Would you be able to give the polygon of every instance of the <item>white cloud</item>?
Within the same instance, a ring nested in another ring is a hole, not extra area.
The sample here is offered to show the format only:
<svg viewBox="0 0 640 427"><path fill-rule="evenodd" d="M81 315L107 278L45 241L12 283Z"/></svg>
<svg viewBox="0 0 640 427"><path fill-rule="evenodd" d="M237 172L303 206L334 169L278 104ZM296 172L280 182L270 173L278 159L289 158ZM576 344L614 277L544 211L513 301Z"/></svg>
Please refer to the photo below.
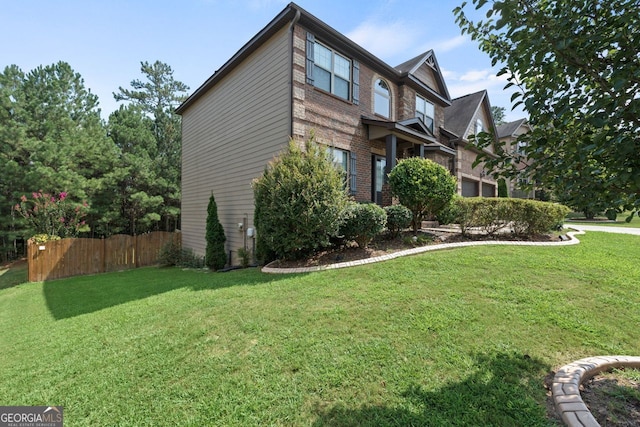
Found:
<svg viewBox="0 0 640 427"><path fill-rule="evenodd" d="M445 81L454 80L458 78L458 74L454 71L447 69L441 67L440 71Z"/></svg>
<svg viewBox="0 0 640 427"><path fill-rule="evenodd" d="M460 76L459 80L466 82L473 82L482 81L490 79L492 75L495 76L492 70L484 69L486 70L469 70Z"/></svg>
<svg viewBox="0 0 640 427"><path fill-rule="evenodd" d="M436 41L433 43L431 48L435 51L436 55L439 53L447 52L453 50L462 45L468 41L467 37L460 35L444 40Z"/></svg>
<svg viewBox="0 0 640 427"><path fill-rule="evenodd" d="M462 96L468 94L477 92L486 89L490 94L493 92L501 92L507 82L507 76L503 75L498 77L493 69L484 69L482 70L465 70L462 74L450 73L447 77L447 84L450 94L454 97Z"/></svg>
<svg viewBox="0 0 640 427"><path fill-rule="evenodd" d="M419 32L412 26L404 22L399 21L388 23L379 23L371 20L364 22L353 30L346 34L349 38L374 54L379 57L395 56L411 47L419 36Z"/></svg>

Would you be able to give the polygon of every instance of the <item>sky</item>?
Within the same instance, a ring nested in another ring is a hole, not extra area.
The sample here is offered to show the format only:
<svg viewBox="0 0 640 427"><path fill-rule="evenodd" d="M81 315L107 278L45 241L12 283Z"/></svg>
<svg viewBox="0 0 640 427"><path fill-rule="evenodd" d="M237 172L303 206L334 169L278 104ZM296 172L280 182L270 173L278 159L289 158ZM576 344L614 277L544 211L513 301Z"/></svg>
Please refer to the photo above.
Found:
<svg viewBox="0 0 640 427"><path fill-rule="evenodd" d="M86 87L98 96L104 120L120 105L112 97L119 87L130 88L131 80L143 78L139 63L159 60L171 66L174 71L174 78L188 85L191 94L238 50L287 6L288 1L279 0L44 0L0 0L0 19L5 37L0 45L0 68L13 64L28 72L39 66L64 61L83 77ZM511 121L526 116L521 110L511 111L510 92L503 91L506 80L495 76L500 66L492 67L490 59L468 35L462 36L452 11L463 0L296 0L297 4L393 67L433 48L450 94L454 98L486 89L492 106L506 107L506 120Z"/></svg>

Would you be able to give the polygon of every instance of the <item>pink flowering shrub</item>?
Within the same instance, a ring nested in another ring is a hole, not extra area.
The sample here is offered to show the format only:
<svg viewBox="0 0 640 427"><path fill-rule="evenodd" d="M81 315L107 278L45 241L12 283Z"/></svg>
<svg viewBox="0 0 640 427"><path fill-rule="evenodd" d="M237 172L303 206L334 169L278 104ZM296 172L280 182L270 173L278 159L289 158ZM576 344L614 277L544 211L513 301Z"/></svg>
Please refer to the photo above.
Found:
<svg viewBox="0 0 640 427"><path fill-rule="evenodd" d="M35 234L42 234L50 236L67 237L75 237L80 232L89 230L83 218L87 215L88 206L85 201L80 205L75 204L67 199L68 192L61 192L57 196L40 191L32 193L32 198L30 199L23 195L19 203L14 206L14 210L25 218L30 227Z"/></svg>

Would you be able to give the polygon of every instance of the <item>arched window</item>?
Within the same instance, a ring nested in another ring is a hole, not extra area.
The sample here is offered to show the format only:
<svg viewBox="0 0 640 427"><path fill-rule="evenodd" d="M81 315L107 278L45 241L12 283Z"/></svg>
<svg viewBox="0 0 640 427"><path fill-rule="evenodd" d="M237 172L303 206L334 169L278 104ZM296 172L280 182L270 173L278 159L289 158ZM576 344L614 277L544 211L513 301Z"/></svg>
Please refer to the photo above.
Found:
<svg viewBox="0 0 640 427"><path fill-rule="evenodd" d="M378 79L374 85L374 112L379 115L390 119L391 96L389 87L385 81Z"/></svg>

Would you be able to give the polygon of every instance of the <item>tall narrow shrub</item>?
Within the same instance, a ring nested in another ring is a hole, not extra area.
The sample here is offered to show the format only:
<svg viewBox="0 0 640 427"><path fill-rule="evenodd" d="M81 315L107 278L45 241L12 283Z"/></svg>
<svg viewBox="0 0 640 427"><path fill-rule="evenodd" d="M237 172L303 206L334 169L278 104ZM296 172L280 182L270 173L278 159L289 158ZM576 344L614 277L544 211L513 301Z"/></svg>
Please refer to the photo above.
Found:
<svg viewBox="0 0 640 427"><path fill-rule="evenodd" d="M209 200L207 211L206 231L205 236L206 243L205 262L206 266L214 270L218 270L224 267L226 263L226 255L224 246L226 239L223 227L218 219L217 206L213 193L212 193Z"/></svg>
<svg viewBox="0 0 640 427"><path fill-rule="evenodd" d="M501 178L497 180L498 186L498 197L501 198L509 198L507 184L505 178Z"/></svg>

